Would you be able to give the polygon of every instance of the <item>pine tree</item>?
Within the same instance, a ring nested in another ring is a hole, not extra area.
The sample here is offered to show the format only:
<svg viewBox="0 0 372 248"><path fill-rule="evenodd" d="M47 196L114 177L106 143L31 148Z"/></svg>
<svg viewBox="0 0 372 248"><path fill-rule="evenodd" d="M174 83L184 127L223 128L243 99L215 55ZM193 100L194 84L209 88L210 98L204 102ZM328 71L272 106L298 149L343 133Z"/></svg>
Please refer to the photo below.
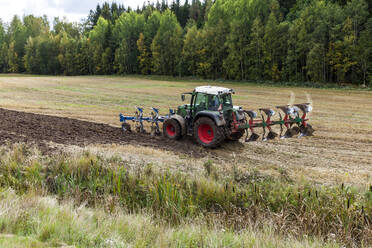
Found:
<svg viewBox="0 0 372 248"><path fill-rule="evenodd" d="M148 49L145 44L145 39L143 33L140 33L140 34L139 38L137 42L137 46L139 51L139 55L138 57L140 72L145 75L150 73L151 69L151 59L149 55Z"/></svg>
<svg viewBox="0 0 372 248"><path fill-rule="evenodd" d="M9 46L7 57L8 59L7 63L9 67L8 71L12 73L16 73L19 72L18 63L18 55L15 49L15 43L14 41L10 43Z"/></svg>

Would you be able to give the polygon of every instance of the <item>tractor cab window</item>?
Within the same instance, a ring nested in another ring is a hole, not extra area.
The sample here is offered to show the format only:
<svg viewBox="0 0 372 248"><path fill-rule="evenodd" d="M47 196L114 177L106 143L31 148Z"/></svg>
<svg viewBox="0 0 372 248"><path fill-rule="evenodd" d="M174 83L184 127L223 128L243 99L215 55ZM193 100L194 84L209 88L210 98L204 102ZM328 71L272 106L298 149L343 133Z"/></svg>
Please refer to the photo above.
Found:
<svg viewBox="0 0 372 248"><path fill-rule="evenodd" d="M233 107L232 103L232 99L231 94L226 94L221 96L223 106L226 107Z"/></svg>
<svg viewBox="0 0 372 248"><path fill-rule="evenodd" d="M218 96L216 95L208 95L208 110L215 111L217 111L220 105L220 101Z"/></svg>
<svg viewBox="0 0 372 248"><path fill-rule="evenodd" d="M207 95L202 93L197 93L194 105L195 107L196 113L198 112L206 109L207 97Z"/></svg>

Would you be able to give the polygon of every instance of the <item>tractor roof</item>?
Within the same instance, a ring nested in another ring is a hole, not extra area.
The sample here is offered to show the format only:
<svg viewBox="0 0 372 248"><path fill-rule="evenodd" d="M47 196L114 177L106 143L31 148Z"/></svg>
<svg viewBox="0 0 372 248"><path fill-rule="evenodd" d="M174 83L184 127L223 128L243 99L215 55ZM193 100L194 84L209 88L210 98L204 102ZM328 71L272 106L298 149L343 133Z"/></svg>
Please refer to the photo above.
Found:
<svg viewBox="0 0 372 248"><path fill-rule="evenodd" d="M203 93L208 94L215 95L224 94L233 93L233 90L231 89L226 88L222 87L214 86L200 86L195 88L195 92Z"/></svg>

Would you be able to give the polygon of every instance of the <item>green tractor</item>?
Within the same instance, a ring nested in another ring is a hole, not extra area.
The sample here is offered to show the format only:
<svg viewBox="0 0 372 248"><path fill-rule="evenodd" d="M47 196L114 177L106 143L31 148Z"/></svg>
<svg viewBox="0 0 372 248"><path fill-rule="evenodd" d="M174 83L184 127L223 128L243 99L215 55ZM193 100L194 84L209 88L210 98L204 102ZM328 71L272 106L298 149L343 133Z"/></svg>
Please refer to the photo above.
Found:
<svg viewBox="0 0 372 248"><path fill-rule="evenodd" d="M233 90L228 88L209 86L196 87L193 92L181 94L182 101L185 101L185 95L191 95L191 99L189 104L182 105L177 108L177 112L164 121L163 128L164 135L170 139L179 139L185 135L193 136L198 143L205 147L216 147L226 139L235 140L239 140L245 133L245 128L235 128L237 123L238 126L246 124L245 114L241 107L233 106L232 99Z"/></svg>
<svg viewBox="0 0 372 248"><path fill-rule="evenodd" d="M178 140L187 135L193 137L201 146L212 148L218 146L225 140L239 141L245 134L247 134L245 142L255 141L260 137L255 131L256 128L262 128L263 132L263 140L273 139L279 135L273 131L271 127L275 125L280 125L280 138L288 138L300 133L299 137L306 136L311 136L314 131L305 116L313 109L309 103L279 106L275 107L279 110L280 119L275 121L271 119L275 114L274 110L267 108L260 108L260 118L256 118L258 113L251 111L243 110L242 107L234 106L232 102L232 96L235 90L222 87L210 86L202 86L195 88L193 92L181 94L181 98L184 102L187 94L191 96L190 103L178 107L176 112L171 111L167 116L159 116L159 110L151 107L152 111L151 117L143 117L143 108L136 107L136 112L135 116L125 116L120 113L120 120L122 123L122 128L124 132L131 132L130 125L125 121L131 121L136 122L136 130L139 132L145 132L143 122L146 121L151 123L151 135L160 135L159 122L163 123L163 133L165 137L174 140ZM286 131L283 136L283 127L286 127ZM252 133L249 137L249 131Z"/></svg>

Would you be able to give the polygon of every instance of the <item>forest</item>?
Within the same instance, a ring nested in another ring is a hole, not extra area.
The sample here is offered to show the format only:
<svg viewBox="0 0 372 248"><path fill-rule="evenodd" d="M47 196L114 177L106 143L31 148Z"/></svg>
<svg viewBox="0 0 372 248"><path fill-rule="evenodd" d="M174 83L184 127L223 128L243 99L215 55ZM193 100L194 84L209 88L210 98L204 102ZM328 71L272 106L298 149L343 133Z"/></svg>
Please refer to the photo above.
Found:
<svg viewBox="0 0 372 248"><path fill-rule="evenodd" d="M78 23L69 22L66 18L55 18L51 24L46 16L39 17L31 15L21 17L15 16L10 23L5 23L0 20L0 73L20 73L54 75L97 75L128 74L163 75L212 79L288 82L304 82L346 84L370 87L372 78L372 2L364 0L212 0L173 1L169 3L163 2L147 3L135 10L116 3L106 3L99 5L88 14L87 18Z"/></svg>

